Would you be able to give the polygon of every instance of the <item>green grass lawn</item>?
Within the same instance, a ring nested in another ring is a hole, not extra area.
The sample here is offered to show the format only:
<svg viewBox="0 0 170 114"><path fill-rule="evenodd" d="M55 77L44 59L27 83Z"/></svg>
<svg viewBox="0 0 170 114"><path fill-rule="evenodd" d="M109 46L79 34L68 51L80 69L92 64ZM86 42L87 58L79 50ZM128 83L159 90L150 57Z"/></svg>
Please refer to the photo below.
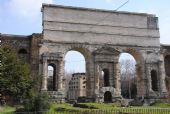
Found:
<svg viewBox="0 0 170 114"><path fill-rule="evenodd" d="M0 108L0 114L6 114L14 112L16 109L15 107L5 106L1 107Z"/></svg>
<svg viewBox="0 0 170 114"><path fill-rule="evenodd" d="M151 107L164 108L170 108L170 103L157 103L154 105L149 107Z"/></svg>
<svg viewBox="0 0 170 114"><path fill-rule="evenodd" d="M107 103L80 103L78 104L83 104L89 107L90 108L90 107L94 107L94 111L95 110L97 109L100 110L107 110L120 109L118 108L122 109L119 104L111 103L105 104ZM52 104L50 109L51 111L55 111L57 109L64 108L62 109L71 110L86 110L89 108L79 108L71 106L71 104L67 103L63 103L61 104ZM166 103L158 103L152 106L133 106L127 107L127 109L138 108L145 108L143 109L148 108L170 108L170 104ZM90 109L92 110L93 110L93 108Z"/></svg>
<svg viewBox="0 0 170 114"><path fill-rule="evenodd" d="M104 104L106 103L78 103L87 107L85 108L73 107L72 104L66 103L62 103L60 104L51 104L49 111L52 112L60 112L56 114L62 114L62 112L68 112L74 114L76 111L76 114L80 114L77 112L88 112L88 114L98 114L100 111L100 114L115 114L112 112L118 112L124 114L136 114L137 111L137 114L170 114L170 104L166 103L157 103L153 105L155 106L150 106L132 107L120 107L120 104L112 103ZM13 114L9 112L14 112L16 108L15 107L5 106L0 108L0 114ZM165 110L156 110L160 108L164 108ZM167 108L168 111L166 111ZM49 112L48 114L50 114Z"/></svg>
<svg viewBox="0 0 170 114"><path fill-rule="evenodd" d="M81 104L86 105L88 107L94 107L92 108L81 108L73 107L69 104L68 103L64 103L62 104L55 104L51 105L51 107L50 111L54 112L58 111L59 112L69 111L70 112L76 112L80 111L81 112L86 111L90 111L94 114L99 114L97 113L104 114L113 114L113 112L118 113L116 112L121 113L125 113L130 114L128 113L132 114L130 113L137 114L170 114L170 104L162 103L158 103L153 106L148 106L132 107L120 107L120 105L119 104L109 103L108 104L102 103L78 103ZM163 108L166 110L159 110L159 108ZM92 113L87 113L90 114Z"/></svg>
<svg viewBox="0 0 170 114"><path fill-rule="evenodd" d="M69 111L74 110L72 111L80 110L80 108L77 108L70 105L72 104L66 103L63 103L59 104L51 104L50 109L50 111L61 111L59 110L64 111Z"/></svg>
<svg viewBox="0 0 170 114"><path fill-rule="evenodd" d="M86 108L73 107L72 104L67 103L63 103L61 104L53 104L49 107L51 107L50 110L51 111L64 110L69 111L73 110L71 111L78 111L79 110L80 111L92 109L90 110L100 110L98 109L102 110L103 109L108 110L112 109L119 106L117 106L117 105L112 103L108 104L100 103L78 103L84 105L85 105L88 107Z"/></svg>

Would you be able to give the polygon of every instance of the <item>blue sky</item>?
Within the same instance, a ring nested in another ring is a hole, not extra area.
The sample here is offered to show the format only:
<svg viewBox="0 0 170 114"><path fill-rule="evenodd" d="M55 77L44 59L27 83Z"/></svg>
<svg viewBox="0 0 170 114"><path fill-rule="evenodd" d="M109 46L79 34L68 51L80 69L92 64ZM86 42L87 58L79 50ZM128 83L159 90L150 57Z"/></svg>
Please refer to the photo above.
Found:
<svg viewBox="0 0 170 114"><path fill-rule="evenodd" d="M85 7L92 8L105 9L114 10L127 1L128 0L0 0L0 33L7 34L29 35L33 33L41 33L42 31L42 27L41 14L40 9L41 11L41 4L44 3L50 3L62 5L72 6ZM160 42L166 44L170 44L170 32L169 34L170 28L170 7L169 9L170 4L170 0L129 0L129 1L126 5L119 9L119 11L123 11L138 12L156 14L159 18L160 36L161 34L160 41Z"/></svg>

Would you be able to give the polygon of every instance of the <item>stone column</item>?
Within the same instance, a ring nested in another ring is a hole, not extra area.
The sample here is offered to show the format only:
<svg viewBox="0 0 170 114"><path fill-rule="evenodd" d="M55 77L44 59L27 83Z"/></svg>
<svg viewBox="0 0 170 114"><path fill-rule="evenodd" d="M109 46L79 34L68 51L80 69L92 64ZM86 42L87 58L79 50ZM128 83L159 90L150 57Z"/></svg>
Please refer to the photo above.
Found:
<svg viewBox="0 0 170 114"><path fill-rule="evenodd" d="M145 89L147 89L146 92L151 92L152 91L152 87L151 82L152 81L151 78L151 66L150 68L151 64L152 63L145 63L145 83L147 88Z"/></svg>
<svg viewBox="0 0 170 114"><path fill-rule="evenodd" d="M100 81L100 74L101 76L100 72L101 72L98 64L96 62L95 67L95 92L96 102L99 102L99 95Z"/></svg>
<svg viewBox="0 0 170 114"><path fill-rule="evenodd" d="M42 86L41 90L46 91L47 91L47 83L48 69L47 60L44 56L43 58L43 64L42 69L43 67L42 71L42 75L43 73L42 78Z"/></svg>
<svg viewBox="0 0 170 114"><path fill-rule="evenodd" d="M115 88L117 92L117 96L118 95L117 97L122 96L121 95L121 86L120 82L121 84L120 73L120 65L118 61L114 63L115 68L114 66L115 69L114 72L116 73L114 73L116 77L113 79L115 79L114 83L115 81Z"/></svg>
<svg viewBox="0 0 170 114"><path fill-rule="evenodd" d="M91 98L91 82L90 84L91 79L90 81L91 76L90 78L91 74L90 73L90 63L88 59L86 62L86 71L87 83L86 82L87 87L86 94L87 92L87 97L89 97L90 96Z"/></svg>
<svg viewBox="0 0 170 114"><path fill-rule="evenodd" d="M89 58L86 62L86 68L87 82L87 97L91 98L95 98L95 77L94 79L95 75L95 67L94 62L92 58L93 57L89 57Z"/></svg>
<svg viewBox="0 0 170 114"><path fill-rule="evenodd" d="M136 69L137 81L137 97L144 97L146 90L145 92L146 84L144 83L147 83L146 73L145 69L146 71L146 67L144 70L145 64L141 64L137 63L136 65Z"/></svg>
<svg viewBox="0 0 170 114"><path fill-rule="evenodd" d="M62 90L63 89L62 86L62 81L64 74L64 61L63 60L59 60L58 63L58 78L57 76L58 80L58 90Z"/></svg>
<svg viewBox="0 0 170 114"><path fill-rule="evenodd" d="M161 59L159 62L159 68L160 72L159 70L160 80L160 92L162 95L161 96L163 97L167 95L167 91L165 81L165 73L164 60L163 56L162 54L160 59Z"/></svg>
<svg viewBox="0 0 170 114"><path fill-rule="evenodd" d="M95 75L96 73L95 78L95 89L99 90L99 86L100 80L99 82L100 78L100 74L101 76L100 71L99 65L96 65L96 71Z"/></svg>

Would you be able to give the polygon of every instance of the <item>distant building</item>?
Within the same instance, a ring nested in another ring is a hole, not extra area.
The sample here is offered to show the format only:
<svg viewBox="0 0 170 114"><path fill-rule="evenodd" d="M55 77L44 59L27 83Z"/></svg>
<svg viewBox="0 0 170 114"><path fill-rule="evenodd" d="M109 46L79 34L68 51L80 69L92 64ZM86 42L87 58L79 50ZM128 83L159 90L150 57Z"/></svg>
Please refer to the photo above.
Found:
<svg viewBox="0 0 170 114"><path fill-rule="evenodd" d="M72 76L72 77L69 83L68 98L70 100L77 100L78 97L81 97L86 96L86 79L87 81L85 73L74 73Z"/></svg>

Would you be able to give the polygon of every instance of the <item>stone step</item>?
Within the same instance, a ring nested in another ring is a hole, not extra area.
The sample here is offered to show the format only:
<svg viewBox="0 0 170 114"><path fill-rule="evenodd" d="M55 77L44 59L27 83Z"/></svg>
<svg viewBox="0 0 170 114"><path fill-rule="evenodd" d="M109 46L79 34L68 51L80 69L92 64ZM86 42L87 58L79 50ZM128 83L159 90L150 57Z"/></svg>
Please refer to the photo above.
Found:
<svg viewBox="0 0 170 114"><path fill-rule="evenodd" d="M62 91L49 91L47 92L49 96L49 102L52 103L57 103L55 102L60 103L65 101L65 93Z"/></svg>

